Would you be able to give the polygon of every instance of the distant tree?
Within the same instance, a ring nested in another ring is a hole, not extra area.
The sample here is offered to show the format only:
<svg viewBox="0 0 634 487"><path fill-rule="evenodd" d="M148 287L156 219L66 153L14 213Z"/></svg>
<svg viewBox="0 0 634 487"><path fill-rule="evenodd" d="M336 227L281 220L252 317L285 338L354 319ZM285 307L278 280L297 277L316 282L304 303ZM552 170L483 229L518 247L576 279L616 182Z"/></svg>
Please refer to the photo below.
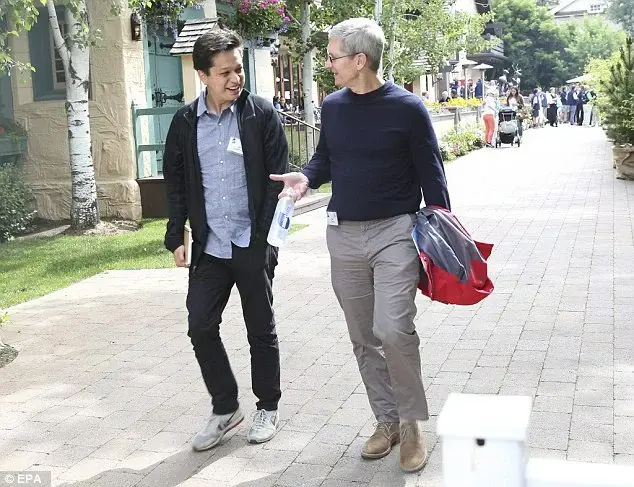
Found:
<svg viewBox="0 0 634 487"><path fill-rule="evenodd" d="M622 27L630 36L634 36L634 0L612 0L607 10L608 18Z"/></svg>
<svg viewBox="0 0 634 487"><path fill-rule="evenodd" d="M615 28L600 16L586 16L582 24L570 23L562 25L567 44L565 58L568 64L568 70L571 76L576 76L582 73L590 60L609 59L625 43L626 35L623 31Z"/></svg>
<svg viewBox="0 0 634 487"><path fill-rule="evenodd" d="M494 20L503 24L504 28L502 38L505 42L505 55L522 69L522 88L528 89L539 85L543 87L557 86L563 84L569 75L570 54L565 50L568 46L569 34L554 21L554 16L550 13L548 8L537 5L534 0L499 0L494 5Z"/></svg>
<svg viewBox="0 0 634 487"><path fill-rule="evenodd" d="M463 11L449 11L446 0L385 0L384 5L385 18L384 27L389 40L394 27L394 53L393 66L390 66L389 45L384 57L384 63L387 73L392 68L395 81L401 83L410 82L424 73L424 67L414 67L414 61L423 58L430 67L434 75L448 60L453 59L458 51L467 50L474 52L481 52L489 46L490 42L483 39L482 35L485 25L490 19L490 15L478 15Z"/></svg>

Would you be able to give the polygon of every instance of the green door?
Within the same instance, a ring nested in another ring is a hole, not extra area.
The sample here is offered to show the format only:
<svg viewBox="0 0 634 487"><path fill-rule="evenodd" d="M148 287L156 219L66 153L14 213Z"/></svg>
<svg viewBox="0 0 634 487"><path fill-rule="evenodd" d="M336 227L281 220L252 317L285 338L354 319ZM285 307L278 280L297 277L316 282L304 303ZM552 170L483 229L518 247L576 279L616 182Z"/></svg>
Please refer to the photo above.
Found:
<svg viewBox="0 0 634 487"><path fill-rule="evenodd" d="M172 36L149 32L147 40L150 77L149 89L153 107L178 107L183 105L184 99L181 58L177 56L170 56L169 52L175 40ZM153 116L154 134L154 143L164 143L173 115L169 114ZM158 173L162 175L162 152L156 152Z"/></svg>

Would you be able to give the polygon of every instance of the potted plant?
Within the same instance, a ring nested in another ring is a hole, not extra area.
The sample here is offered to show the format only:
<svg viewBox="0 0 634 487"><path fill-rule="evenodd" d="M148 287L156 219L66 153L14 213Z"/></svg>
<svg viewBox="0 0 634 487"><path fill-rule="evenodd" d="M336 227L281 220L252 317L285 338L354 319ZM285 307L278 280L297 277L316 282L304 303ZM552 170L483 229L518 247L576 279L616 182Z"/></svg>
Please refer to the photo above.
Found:
<svg viewBox="0 0 634 487"><path fill-rule="evenodd" d="M601 83L605 96L601 97L600 108L603 115L603 127L609 139L613 140L613 164L617 172L617 179L634 179L634 55L632 38L628 36L625 46L620 48L619 61L611 67L609 81Z"/></svg>
<svg viewBox="0 0 634 487"><path fill-rule="evenodd" d="M133 12L143 19L147 26L156 31L163 29L166 35L170 30L175 38L178 32L179 17L185 9L190 8L200 9L201 0L128 0L128 4ZM113 13L117 14L121 13L121 5L116 3L113 6Z"/></svg>
<svg viewBox="0 0 634 487"><path fill-rule="evenodd" d="M26 151L26 145L27 135L26 131L21 125L14 121L9 119L0 119L0 165L5 163L18 161Z"/></svg>
<svg viewBox="0 0 634 487"><path fill-rule="evenodd" d="M224 25L240 33L244 39L256 41L261 45L265 39L273 39L277 37L278 33L287 31L290 21L286 11L286 6L283 0L228 0L228 4L236 8L232 16L227 16L224 20Z"/></svg>

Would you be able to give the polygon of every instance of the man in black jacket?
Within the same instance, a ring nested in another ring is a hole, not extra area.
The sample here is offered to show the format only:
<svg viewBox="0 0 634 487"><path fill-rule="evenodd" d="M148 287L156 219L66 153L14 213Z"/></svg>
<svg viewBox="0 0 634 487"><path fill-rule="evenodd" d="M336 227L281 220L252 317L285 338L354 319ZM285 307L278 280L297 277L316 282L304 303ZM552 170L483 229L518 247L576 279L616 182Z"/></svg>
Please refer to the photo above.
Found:
<svg viewBox="0 0 634 487"><path fill-rule="evenodd" d="M202 451L216 446L227 432L239 424L245 418L238 404L238 387L219 333L222 313L235 283L240 294L251 354L252 388L258 399L254 420L247 436L248 442L259 443L270 440L277 431L279 422L280 374L278 342L272 305L272 282L277 261L277 248L271 247L266 240L282 184L271 181L268 175L285 172L288 165L288 149L283 127L271 103L244 90L243 47L242 39L232 31L215 30L202 35L193 46L193 63L205 88L198 99L180 109L173 118L166 140L163 167L167 190L169 217L165 239L165 247L173 252L176 266L185 267L184 226L188 217L193 237L187 301L189 334L206 386L212 399L213 410L209 422L195 437L192 444L193 450Z"/></svg>

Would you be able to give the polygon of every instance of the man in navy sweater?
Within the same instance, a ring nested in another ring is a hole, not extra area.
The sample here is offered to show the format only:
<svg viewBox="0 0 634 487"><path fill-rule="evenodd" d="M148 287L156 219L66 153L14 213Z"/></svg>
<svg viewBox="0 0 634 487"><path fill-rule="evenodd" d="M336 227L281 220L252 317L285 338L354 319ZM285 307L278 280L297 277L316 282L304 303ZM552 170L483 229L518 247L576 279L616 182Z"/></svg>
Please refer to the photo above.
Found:
<svg viewBox="0 0 634 487"><path fill-rule="evenodd" d="M420 261L411 234L422 199L421 189L427 205L450 206L444 170L433 126L423 103L417 96L390 82L383 82L379 73L385 38L381 28L370 19L351 19L337 25L330 31L326 67L333 72L336 84L344 89L327 96L322 105L322 128L316 153L302 172L270 176L294 190L295 198L301 198L307 191L331 180L333 194L328 209L327 241L330 254L333 289L344 312L354 350L372 410L378 422L375 432L361 450L364 458L380 458L388 454L395 443L401 441L400 464L404 471L413 472L424 468L428 456L420 422L428 419L428 408L422 381L419 341L414 322Z"/></svg>

